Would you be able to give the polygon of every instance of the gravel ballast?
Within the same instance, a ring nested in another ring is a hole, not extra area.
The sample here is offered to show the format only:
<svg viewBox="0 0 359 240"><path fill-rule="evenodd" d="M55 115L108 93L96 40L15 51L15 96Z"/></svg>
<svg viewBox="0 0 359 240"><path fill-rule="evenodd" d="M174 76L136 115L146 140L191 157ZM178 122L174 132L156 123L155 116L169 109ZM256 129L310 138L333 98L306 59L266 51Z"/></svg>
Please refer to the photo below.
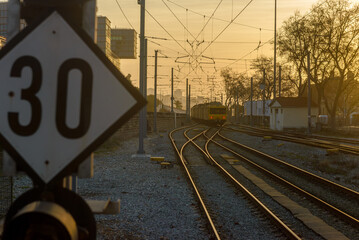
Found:
<svg viewBox="0 0 359 240"><path fill-rule="evenodd" d="M105 200L109 198L113 200L121 200L120 214L114 215L96 215L97 227L97 239L210 239L205 221L198 206L192 190L185 177L182 167L177 161L173 149L166 133L161 135L150 135L145 140L145 151L152 156L164 157L171 165L165 168L158 163L146 158L132 157L138 151L138 138L132 138L121 144L119 148L115 151L102 152L95 155L94 170L94 177L90 179L78 179L78 194L87 199ZM236 135L243 143L261 149L285 159L284 155L291 156L288 162L293 161L303 168L310 168L312 163L307 159L323 159L326 151L304 146L298 148L298 144L286 143L282 146L280 141L273 140L264 142L259 138L240 134ZM23 192L31 188L31 181L25 176L15 177L14 196L18 196ZM346 178L337 174L330 174L320 173L324 176L343 184L340 180L344 180L344 185L357 190L356 180L350 181ZM298 156L298 151L308 154L307 158L302 159L298 157L293 159L293 155Z"/></svg>
<svg viewBox="0 0 359 240"><path fill-rule="evenodd" d="M164 168L157 162L152 161L148 158L139 158L133 156L138 149L138 138L133 138L122 144L117 151L101 156L97 156L95 160L95 178L79 180L78 193L85 198L98 199L103 200L109 198L113 200L119 199L121 203L120 215L96 215L98 234L98 239L209 239L205 231L201 231L205 226L205 222L201 222L201 214L194 199L192 192L177 162L168 138L165 134L158 136L150 136L145 141L145 151L152 156L160 156L172 164L168 167Z"/></svg>

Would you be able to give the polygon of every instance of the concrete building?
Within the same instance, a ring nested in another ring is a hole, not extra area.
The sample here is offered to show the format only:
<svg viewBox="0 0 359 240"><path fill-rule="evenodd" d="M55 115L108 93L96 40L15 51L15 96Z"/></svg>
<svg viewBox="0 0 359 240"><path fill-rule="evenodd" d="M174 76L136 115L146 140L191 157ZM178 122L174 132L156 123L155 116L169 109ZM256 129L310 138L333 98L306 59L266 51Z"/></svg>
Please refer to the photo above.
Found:
<svg viewBox="0 0 359 240"><path fill-rule="evenodd" d="M98 16L97 19L97 27L96 31L97 35L97 39L96 43L100 48L106 55L111 62L119 69L120 69L120 59L112 52L111 47L111 23L109 19L105 16Z"/></svg>
<svg viewBox="0 0 359 240"><path fill-rule="evenodd" d="M263 101L261 100L255 100L257 101L252 101L252 106L253 116L263 116ZM251 115L251 103L250 101L246 101L243 105L244 109L244 115L247 116ZM269 106L272 101L273 100L265 100L265 105L264 116L269 116L270 114L270 110Z"/></svg>
<svg viewBox="0 0 359 240"><path fill-rule="evenodd" d="M111 29L111 48L114 54L115 54L121 59L136 59L137 57L137 32L133 29L120 29L114 28L116 29Z"/></svg>
<svg viewBox="0 0 359 240"><path fill-rule="evenodd" d="M308 117L307 98L303 97L278 97L271 102L269 106L270 108L270 128L273 130L281 130L294 128L299 129L308 127ZM311 106L311 126L315 127L317 121L318 109L318 105L312 101Z"/></svg>
<svg viewBox="0 0 359 240"><path fill-rule="evenodd" d="M97 19L97 44L100 48L106 55L106 56L111 55L111 23L109 19L107 17L103 16L98 16Z"/></svg>

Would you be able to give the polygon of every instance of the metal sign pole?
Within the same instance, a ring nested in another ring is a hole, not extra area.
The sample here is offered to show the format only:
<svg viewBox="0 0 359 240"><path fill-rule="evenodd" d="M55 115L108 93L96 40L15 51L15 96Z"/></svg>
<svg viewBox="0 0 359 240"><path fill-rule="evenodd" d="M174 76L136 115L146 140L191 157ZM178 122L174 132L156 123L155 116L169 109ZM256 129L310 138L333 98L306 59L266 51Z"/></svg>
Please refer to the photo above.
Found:
<svg viewBox="0 0 359 240"><path fill-rule="evenodd" d="M308 132L310 135L311 131L311 97L310 74L310 53L308 50L307 59L307 68L308 82L307 80L308 88L308 100L307 98L308 104Z"/></svg>
<svg viewBox="0 0 359 240"><path fill-rule="evenodd" d="M253 126L253 77L251 77L251 83L250 98L250 125Z"/></svg>
<svg viewBox="0 0 359 240"><path fill-rule="evenodd" d="M144 86L143 90L144 92L143 94L145 99L147 100L147 38L145 38L145 52L144 69ZM144 135L144 137L147 138L147 107L148 106L144 107L144 121L143 125L144 131L143 129Z"/></svg>
<svg viewBox="0 0 359 240"><path fill-rule="evenodd" d="M276 97L276 51L277 41L276 43L277 35L276 37L277 33L276 29L277 23L277 0L275 0L275 8L274 25L274 81L273 96L274 94L273 98L275 99Z"/></svg>
<svg viewBox="0 0 359 240"><path fill-rule="evenodd" d="M157 133L157 60L158 50L155 50L155 63L154 84L154 132Z"/></svg>
<svg viewBox="0 0 359 240"><path fill-rule="evenodd" d="M188 78L186 78L186 119L188 122L189 118L189 114L187 113L189 113L188 98Z"/></svg>
<svg viewBox="0 0 359 240"><path fill-rule="evenodd" d="M140 79L140 91L143 95L144 91L143 92L144 84L144 72L145 56L144 52L145 44L145 37L144 39L145 31L145 0L139 0L139 3L141 7L141 20L140 25L141 23L140 30L140 71L139 75ZM144 114L144 110L143 108L140 112L139 119L139 148L137 152L139 154L145 154L144 147L144 131L143 127L145 115Z"/></svg>
<svg viewBox="0 0 359 240"><path fill-rule="evenodd" d="M171 111L173 114L174 109L173 111L173 103L174 99L173 92L173 68L171 68Z"/></svg>
<svg viewBox="0 0 359 240"><path fill-rule="evenodd" d="M262 103L263 101L262 110L262 123L264 127L265 124L265 117L264 119L265 113L265 78L266 76L265 69L263 69L263 99Z"/></svg>
<svg viewBox="0 0 359 240"><path fill-rule="evenodd" d="M278 91L278 96L281 97L281 66L279 66L279 76Z"/></svg>

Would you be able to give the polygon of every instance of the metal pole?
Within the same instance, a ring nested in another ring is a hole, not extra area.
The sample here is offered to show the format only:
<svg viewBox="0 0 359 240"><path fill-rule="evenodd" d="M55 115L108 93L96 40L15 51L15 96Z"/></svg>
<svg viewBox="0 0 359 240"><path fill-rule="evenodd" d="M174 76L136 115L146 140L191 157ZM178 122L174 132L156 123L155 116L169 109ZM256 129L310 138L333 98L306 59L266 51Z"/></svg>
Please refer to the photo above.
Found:
<svg viewBox="0 0 359 240"><path fill-rule="evenodd" d="M140 91L143 95L144 93L144 73L145 55L144 51L145 45L144 37L145 35L145 0L140 0L139 3L141 7L140 31L140 71L139 75L140 81ZM139 148L137 152L139 154L145 154L144 147L144 130L143 126L145 117L145 110L146 106L140 111L139 120Z"/></svg>
<svg viewBox="0 0 359 240"><path fill-rule="evenodd" d="M238 124L239 120L239 91L237 86L236 93L236 121Z"/></svg>
<svg viewBox="0 0 359 240"><path fill-rule="evenodd" d="M308 133L311 133L311 89L310 84L311 86L310 79L310 53L308 50L307 59L307 68L308 82L307 80L308 88L308 119Z"/></svg>
<svg viewBox="0 0 359 240"><path fill-rule="evenodd" d="M278 88L279 86L278 91L278 96L281 97L281 66L279 66L279 79Z"/></svg>
<svg viewBox="0 0 359 240"><path fill-rule="evenodd" d="M251 77L251 83L250 98L250 125L253 126L253 77Z"/></svg>
<svg viewBox="0 0 359 240"><path fill-rule="evenodd" d="M188 98L188 78L186 78L186 119L188 122L189 118L189 114L187 113L189 113Z"/></svg>
<svg viewBox="0 0 359 240"><path fill-rule="evenodd" d="M158 50L155 50L155 65L154 82L154 132L157 133L157 60Z"/></svg>
<svg viewBox="0 0 359 240"><path fill-rule="evenodd" d="M173 99L174 101L173 92L173 68L171 68L171 112L175 112L173 110Z"/></svg>
<svg viewBox="0 0 359 240"><path fill-rule="evenodd" d="M190 114L191 104L191 86L190 84L188 88L189 88L188 92L189 90L188 94L188 98L189 112Z"/></svg>
<svg viewBox="0 0 359 240"><path fill-rule="evenodd" d="M143 94L145 99L147 100L147 54L147 38L145 38L145 44L144 49L145 47L144 55L145 53L144 68L144 89L143 87L144 94ZM144 130L143 130L145 139L147 136L147 107L148 106L144 107L144 117L143 122L144 120L143 126Z"/></svg>
<svg viewBox="0 0 359 240"><path fill-rule="evenodd" d="M273 97L275 100L276 96L276 37L277 31L276 33L277 17L277 0L275 0L275 8L274 25L274 82L273 95L274 95Z"/></svg>
<svg viewBox="0 0 359 240"><path fill-rule="evenodd" d="M262 123L264 127L264 123L265 107L265 78L266 76L265 69L263 69L263 93L262 100L263 98L262 111Z"/></svg>

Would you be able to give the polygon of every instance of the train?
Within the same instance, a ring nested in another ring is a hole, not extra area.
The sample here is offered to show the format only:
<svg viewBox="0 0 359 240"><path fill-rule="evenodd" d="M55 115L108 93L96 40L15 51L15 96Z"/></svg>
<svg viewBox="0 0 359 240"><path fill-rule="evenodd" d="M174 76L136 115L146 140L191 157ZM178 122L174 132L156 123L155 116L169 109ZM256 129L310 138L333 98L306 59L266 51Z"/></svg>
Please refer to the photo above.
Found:
<svg viewBox="0 0 359 240"><path fill-rule="evenodd" d="M191 110L191 119L198 122L207 123L223 124L226 121L227 117L227 109L225 106L218 102L212 102L210 103L198 104L192 107Z"/></svg>

